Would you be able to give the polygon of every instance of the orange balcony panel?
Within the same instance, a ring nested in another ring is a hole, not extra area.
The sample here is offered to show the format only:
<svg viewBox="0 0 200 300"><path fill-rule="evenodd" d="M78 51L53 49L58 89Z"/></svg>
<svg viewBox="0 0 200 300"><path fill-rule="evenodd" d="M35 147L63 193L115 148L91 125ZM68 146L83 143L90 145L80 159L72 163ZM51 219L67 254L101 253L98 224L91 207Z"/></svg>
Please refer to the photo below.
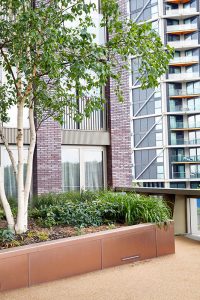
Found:
<svg viewBox="0 0 200 300"><path fill-rule="evenodd" d="M182 4L187 3L191 1L189 0L167 0L165 1L169 3Z"/></svg>
<svg viewBox="0 0 200 300"><path fill-rule="evenodd" d="M195 64L199 63L197 62L199 61L193 61L189 62L182 62L178 63L176 62L174 63L172 62L168 65L173 66L180 66L184 67L185 66L189 66Z"/></svg>
<svg viewBox="0 0 200 300"><path fill-rule="evenodd" d="M174 31L167 31L168 34L179 35L183 35L191 33L197 31L197 29L192 29L188 30L190 29L186 30Z"/></svg>
<svg viewBox="0 0 200 300"><path fill-rule="evenodd" d="M200 94L197 94L193 95L184 95L170 96L171 99L183 99L181 98L189 99L194 98L200 96Z"/></svg>
<svg viewBox="0 0 200 300"><path fill-rule="evenodd" d="M170 128L171 131L191 131L200 130L200 128L190 128L186 127L188 128Z"/></svg>

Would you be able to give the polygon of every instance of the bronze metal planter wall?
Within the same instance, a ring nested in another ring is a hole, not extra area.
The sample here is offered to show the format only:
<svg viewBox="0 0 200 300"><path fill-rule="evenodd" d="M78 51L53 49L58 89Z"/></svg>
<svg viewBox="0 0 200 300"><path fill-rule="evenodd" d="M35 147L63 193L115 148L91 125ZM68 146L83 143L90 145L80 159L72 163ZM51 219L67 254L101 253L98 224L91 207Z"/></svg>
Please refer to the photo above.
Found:
<svg viewBox="0 0 200 300"><path fill-rule="evenodd" d="M174 237L174 229L173 222L166 228L159 228L153 224L144 224L127 227L75 237L26 246L0 251L0 291L30 286L41 283L68 277L89 272L123 264L174 253L175 252Z"/></svg>

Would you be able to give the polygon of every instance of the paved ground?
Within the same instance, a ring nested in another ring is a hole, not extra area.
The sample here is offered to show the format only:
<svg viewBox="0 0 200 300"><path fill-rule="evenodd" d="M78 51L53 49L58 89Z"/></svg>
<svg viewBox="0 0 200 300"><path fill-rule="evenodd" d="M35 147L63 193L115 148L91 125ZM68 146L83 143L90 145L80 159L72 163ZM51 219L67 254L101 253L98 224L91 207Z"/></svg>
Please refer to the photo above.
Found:
<svg viewBox="0 0 200 300"><path fill-rule="evenodd" d="M113 268L67 279L49 283L27 289L23 289L7 293L0 294L0 300L148 300L173 300L177 299L186 300L200 300L200 242L190 240L179 236L176 240L176 254L128 265Z"/></svg>

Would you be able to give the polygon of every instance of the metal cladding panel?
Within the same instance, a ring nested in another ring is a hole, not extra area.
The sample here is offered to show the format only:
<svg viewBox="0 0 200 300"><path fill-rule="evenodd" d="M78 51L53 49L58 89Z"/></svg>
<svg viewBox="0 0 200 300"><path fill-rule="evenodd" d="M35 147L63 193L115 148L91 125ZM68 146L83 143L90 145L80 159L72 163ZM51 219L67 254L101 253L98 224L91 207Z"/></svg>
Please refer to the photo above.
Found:
<svg viewBox="0 0 200 300"><path fill-rule="evenodd" d="M71 145L106 145L110 145L110 136L108 132L94 131L73 131L63 130L62 133L62 144Z"/></svg>
<svg viewBox="0 0 200 300"><path fill-rule="evenodd" d="M0 262L0 292L3 291L7 290L20 288L24 287L28 287L29 277L28 279L29 274L28 269L29 268L28 263L28 255L24 254L26 255L15 256L7 258L1 259Z"/></svg>
<svg viewBox="0 0 200 300"><path fill-rule="evenodd" d="M40 252L30 253L30 285L46 282L67 277L71 276L85 273L101 269L101 252L100 241L87 241L78 243L73 245L65 246L61 246L52 250L52 246L47 246L45 250Z"/></svg>
<svg viewBox="0 0 200 300"><path fill-rule="evenodd" d="M122 236L116 236L112 238L107 239L103 239L102 244L102 268L106 268L115 266L127 263L138 261L150 258L156 257L156 246L155 227L151 227L147 229L141 229L137 230L133 233L129 234L125 234Z"/></svg>
<svg viewBox="0 0 200 300"><path fill-rule="evenodd" d="M4 134L7 139L9 144L16 144L17 130L16 128L4 128ZM30 133L29 129L24 129L24 144L29 144L30 142ZM0 138L0 142L1 144L1 140Z"/></svg>
<svg viewBox="0 0 200 300"><path fill-rule="evenodd" d="M175 253L175 249L174 232L174 225L172 222L172 224L164 226L163 228L163 225L160 229L157 225L156 228L156 238L157 252L157 256L161 256Z"/></svg>

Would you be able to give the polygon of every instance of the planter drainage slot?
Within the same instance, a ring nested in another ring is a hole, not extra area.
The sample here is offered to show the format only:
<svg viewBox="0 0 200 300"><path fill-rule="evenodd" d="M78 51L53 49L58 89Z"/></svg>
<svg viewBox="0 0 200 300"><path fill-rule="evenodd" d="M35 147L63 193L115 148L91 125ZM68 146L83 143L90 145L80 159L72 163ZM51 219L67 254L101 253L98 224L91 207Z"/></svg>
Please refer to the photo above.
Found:
<svg viewBox="0 0 200 300"><path fill-rule="evenodd" d="M122 261L126 261L139 258L141 257L137 255L136 256L132 256L123 258L121 259Z"/></svg>

